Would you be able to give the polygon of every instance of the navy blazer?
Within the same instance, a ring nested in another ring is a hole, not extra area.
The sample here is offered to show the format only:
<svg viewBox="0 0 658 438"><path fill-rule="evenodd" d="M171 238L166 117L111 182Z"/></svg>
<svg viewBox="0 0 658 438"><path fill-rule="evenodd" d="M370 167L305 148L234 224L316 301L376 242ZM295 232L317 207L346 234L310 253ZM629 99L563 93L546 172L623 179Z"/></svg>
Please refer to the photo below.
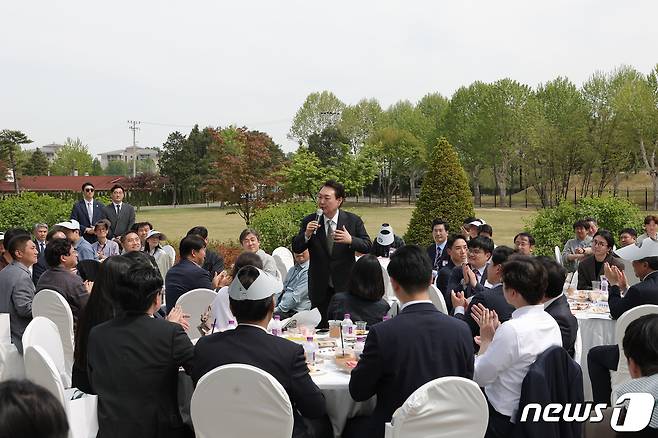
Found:
<svg viewBox="0 0 658 438"><path fill-rule="evenodd" d="M418 303L404 308L401 313L392 319L372 326L366 340L364 351L358 364L351 374L349 388L352 398L357 401L364 401L377 394L377 403L368 425L367 437L383 437L385 424L390 420L394 411L417 389L424 384L439 377L450 376L458 376L472 379L474 367L473 341L468 326L461 321L441 313L430 303Z"/></svg>
<svg viewBox="0 0 658 438"><path fill-rule="evenodd" d="M293 238L292 245L293 251L299 254L308 248L310 255L310 261L308 278L309 286L309 297L312 303L322 302L327 289L330 276L333 282L334 290L339 291L347 290L347 285L351 269L355 262L355 253L368 254L372 245L370 238L360 217L350 212L339 210L338 222L336 229L341 229L345 227L352 237L352 243L349 245L341 243L334 243L331 255L328 250L324 215L321 219L321 225L306 243L305 238L305 231L308 223L317 219L316 214L308 215L302 220L299 233Z"/></svg>
<svg viewBox="0 0 658 438"><path fill-rule="evenodd" d="M464 297L469 298L479 291L484 290L484 285L487 278L487 274L488 264L485 268L483 274L478 283L475 287L463 284L463 269L461 265L459 266L455 266L450 273L450 276L444 292L444 297L446 297L446 303L449 314L453 310L452 306L451 295L450 296L451 291L459 292L458 291L464 292Z"/></svg>
<svg viewBox="0 0 658 438"><path fill-rule="evenodd" d="M658 305L658 271L654 271L646 276L641 282L630 287L622 298L620 294L620 290L618 286L611 286L609 290L609 299L608 302L612 319L617 319L625 312L630 309L641 305L648 304Z"/></svg>
<svg viewBox="0 0 658 438"><path fill-rule="evenodd" d="M568 352L571 357L574 357L575 351L574 347L577 335L578 327L578 323L576 318L571 311L566 296L562 295L560 297L545 308L545 311L551 315L557 322L561 332L563 348Z"/></svg>
<svg viewBox="0 0 658 438"><path fill-rule="evenodd" d="M170 268L165 277L166 311L167 315L175 305L178 298L185 293L191 290L199 288L213 289L209 273L190 260L183 258L175 265ZM198 321L199 315L191 315L192 321Z"/></svg>
<svg viewBox="0 0 658 438"><path fill-rule="evenodd" d="M551 438L555 437L568 438L580 438L582 434L582 423L561 421L557 422L546 422L541 419L537 422L530 421L520 422L524 406L530 403L538 403L544 407L550 403L571 404L584 402L583 379L581 368L567 353L562 347L553 346L539 355L529 369L523 381L516 420L511 436L515 438Z"/></svg>
<svg viewBox="0 0 658 438"><path fill-rule="evenodd" d="M283 386L289 397L293 408L294 421L293 438L306 436L307 432L301 416L309 418L319 418L324 416L326 412L325 397L310 377L302 346L280 337L273 336L258 327L238 325L236 329L210 335L200 338L195 347L195 359L191 375L195 385L203 375L217 367L228 364L239 363L254 366L269 373Z"/></svg>
<svg viewBox="0 0 658 438"><path fill-rule="evenodd" d="M490 310L495 310L501 323L511 319L511 316L515 309L512 305L507 302L504 296L502 284L500 284L491 289L483 288L476 293L471 300L464 314L455 314L456 318L464 320L468 324L473 336L479 336L480 332L479 326L471 316L471 311L472 307L480 303Z"/></svg>
<svg viewBox="0 0 658 438"><path fill-rule="evenodd" d="M434 263L436 255L436 243L432 243L432 244L428 246L426 250L431 262L433 265L433 269L437 270L441 270L443 267L447 266L449 260L451 260L448 254L447 249L447 240L440 257L438 261L438 266L434 266Z"/></svg>
<svg viewBox="0 0 658 438"><path fill-rule="evenodd" d="M85 229L89 227L93 228L95 223L103 219L107 219L107 217L104 205L95 199L93 201L93 221L89 222L89 217L87 211L86 202L83 198L74 204L71 214L71 219L74 219L80 223L80 235L86 239L89 243L93 243L97 241L96 235L90 235L85 233Z"/></svg>

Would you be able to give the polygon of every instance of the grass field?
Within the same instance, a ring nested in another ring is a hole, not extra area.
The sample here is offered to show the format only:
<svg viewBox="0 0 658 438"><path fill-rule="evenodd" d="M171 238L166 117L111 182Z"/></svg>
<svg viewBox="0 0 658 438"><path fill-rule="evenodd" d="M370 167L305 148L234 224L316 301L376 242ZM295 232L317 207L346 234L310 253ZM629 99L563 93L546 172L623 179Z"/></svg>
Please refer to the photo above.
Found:
<svg viewBox="0 0 658 438"><path fill-rule="evenodd" d="M233 210L215 207L179 207L151 209L140 211L137 216L137 221L149 221L154 225L155 229L164 233L171 239L177 240L183 237L190 228L197 225L204 225L209 229L210 239L223 242L232 240L237 242L239 234L245 227L244 222L240 216L233 213ZM494 233L493 238L497 245L513 245L512 239L523 227L526 219L533 214L535 210L513 209L476 209L476 216L482 218L493 227ZM401 235L405 233L413 208L412 206L383 207L379 206L351 206L350 210L362 217L371 238L376 236L382 223L387 222L391 224L396 234Z"/></svg>

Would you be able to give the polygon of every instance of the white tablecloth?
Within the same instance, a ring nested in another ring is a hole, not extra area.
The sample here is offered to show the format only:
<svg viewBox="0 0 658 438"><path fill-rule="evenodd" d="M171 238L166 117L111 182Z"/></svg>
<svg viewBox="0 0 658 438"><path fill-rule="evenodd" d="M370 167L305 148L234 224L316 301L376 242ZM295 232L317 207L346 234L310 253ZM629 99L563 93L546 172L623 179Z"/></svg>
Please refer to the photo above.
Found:
<svg viewBox="0 0 658 438"><path fill-rule="evenodd" d="M615 343L614 337L615 321L610 318L609 314L596 314L581 312L576 312L575 315L577 319L580 331L581 343L581 357L580 364L583 375L583 384L585 400L592 400L592 394L591 383L589 377L587 363L587 354L592 347L603 345L611 345Z"/></svg>
<svg viewBox="0 0 658 438"><path fill-rule="evenodd" d="M23 358L19 353L14 345L10 343L0 343L0 382L11 379L21 379L25 378L25 372Z"/></svg>
<svg viewBox="0 0 658 438"><path fill-rule="evenodd" d="M337 369L332 361L326 360L319 365L320 371L311 375L312 379L321 390L325 397L327 413L333 429L335 437L340 437L348 419L360 415L368 415L373 411L376 403L376 396L364 402L356 402L350 396L348 387L350 375ZM179 374L178 392L181 414L185 423L191 425L190 408L191 397L194 389L192 379L182 371Z"/></svg>

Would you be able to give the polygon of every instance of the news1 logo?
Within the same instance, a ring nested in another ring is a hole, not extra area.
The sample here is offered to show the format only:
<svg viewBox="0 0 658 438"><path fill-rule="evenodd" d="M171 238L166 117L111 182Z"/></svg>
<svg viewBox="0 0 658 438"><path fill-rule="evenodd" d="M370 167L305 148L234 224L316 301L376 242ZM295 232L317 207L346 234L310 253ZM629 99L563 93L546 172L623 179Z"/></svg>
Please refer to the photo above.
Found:
<svg viewBox="0 0 658 438"><path fill-rule="evenodd" d="M561 421L570 422L586 422L597 423L603 421L604 417L603 411L607 408L607 404L580 403L570 404L550 403L545 406L535 403L529 403L523 409L520 422L532 421L557 422ZM655 402L653 395L648 393L627 393L619 397L616 401L610 422L612 429L618 432L633 432L645 429L651 420ZM624 402L627 402L625 417L621 418ZM528 418L532 411L532 418Z"/></svg>

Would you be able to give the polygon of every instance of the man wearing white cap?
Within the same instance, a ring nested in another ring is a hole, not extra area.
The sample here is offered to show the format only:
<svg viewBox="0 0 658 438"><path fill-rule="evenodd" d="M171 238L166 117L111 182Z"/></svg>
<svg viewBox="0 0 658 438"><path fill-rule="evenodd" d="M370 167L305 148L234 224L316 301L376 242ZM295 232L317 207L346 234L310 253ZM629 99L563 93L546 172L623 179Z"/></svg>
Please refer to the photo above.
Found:
<svg viewBox="0 0 658 438"><path fill-rule="evenodd" d="M281 290L281 281L253 266L245 266L239 270L228 291L231 310L239 323L235 330L229 330L200 338L195 347L195 362L190 375L195 383L207 372L219 366L234 363L252 365L267 372L277 379L287 392L293 408L294 424L293 437L307 437L307 429L302 417L311 418L321 418L326 414L325 397L310 377L302 346L286 339L268 334L266 329L274 310L274 295Z"/></svg>
<svg viewBox="0 0 658 438"><path fill-rule="evenodd" d="M381 227L377 237L371 248L370 253L378 257L387 257L400 247L404 246L405 242L402 238L394 234L392 226L385 222Z"/></svg>
<svg viewBox="0 0 658 438"><path fill-rule="evenodd" d="M77 251L78 257L78 261L87 260L96 260L96 255L90 243L81 237L80 232L80 225L76 220L72 219L68 221L58 223L54 226L60 229L65 233L67 239L71 241L75 250Z"/></svg>
<svg viewBox="0 0 658 438"><path fill-rule="evenodd" d="M622 298L621 292L627 288L626 276L623 271L607 263L604 265L605 275L609 282L610 286L608 299L611 317L616 319L629 309L646 304L658 305L658 242L651 239L646 239L639 245L629 245L616 251L617 255L623 259L632 261L633 270L641 282L629 287ZM592 384L593 399L594 403L609 403L611 392L610 370L617 370L620 352L617 345L604 345L591 348L589 352L587 359L589 373Z"/></svg>

